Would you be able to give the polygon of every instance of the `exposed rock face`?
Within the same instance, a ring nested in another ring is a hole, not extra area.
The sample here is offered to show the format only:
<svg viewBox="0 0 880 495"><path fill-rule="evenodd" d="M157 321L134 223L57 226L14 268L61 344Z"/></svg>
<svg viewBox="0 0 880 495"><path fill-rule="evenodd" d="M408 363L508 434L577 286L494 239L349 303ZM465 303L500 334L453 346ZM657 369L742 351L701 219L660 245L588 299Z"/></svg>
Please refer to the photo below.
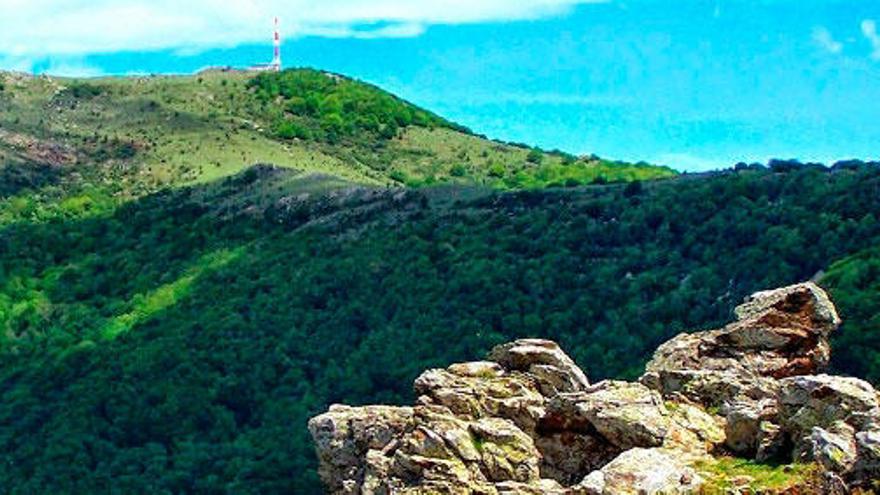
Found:
<svg viewBox="0 0 880 495"><path fill-rule="evenodd" d="M695 470L682 461L675 452L658 449L635 448L625 452L601 469L590 474L574 490L581 490L588 495L623 495L627 494L638 495L646 493L656 494L677 493L690 493L699 488L702 482Z"/></svg>
<svg viewBox="0 0 880 495"><path fill-rule="evenodd" d="M528 373L534 379L545 396L551 396L557 393L578 392L587 388L590 384L585 374L555 343L543 340L529 339L524 339L495 348L490 354L489 358L510 370L516 370Z"/></svg>
<svg viewBox="0 0 880 495"><path fill-rule="evenodd" d="M715 380L724 371L724 378L730 378L730 388L724 392L754 396L773 395L772 383L758 381L752 382L751 378L779 378L816 373L827 367L830 356L829 336L841 323L835 309L822 289L811 282L773 291L759 292L749 297L745 303L734 310L738 320L721 329L693 334L682 334L660 346L645 370L654 383L663 386L664 375L675 374L680 381L698 380L707 376Z"/></svg>
<svg viewBox="0 0 880 495"><path fill-rule="evenodd" d="M584 392L572 394L560 394L550 400L542 423L546 429L561 429L571 431L589 431L593 429L614 446L622 451L640 446L651 447L662 445L670 426L669 414L662 402L661 395L640 384L614 381L608 381L600 383Z"/></svg>
<svg viewBox="0 0 880 495"><path fill-rule="evenodd" d="M825 472L824 490L842 494L880 478L880 396L870 384L857 379L817 374L827 365L830 353L828 338L841 322L825 292L811 283L755 294L736 310L737 321L721 329L679 336L660 346L640 382L606 381L591 385L583 371L553 342L529 339L500 346L490 352L487 361L455 364L444 370L427 370L414 383L419 397L414 407L334 407L309 423L321 463L320 474L329 492L344 494L616 494L699 493L708 475L698 468L714 455L724 454L764 460L817 463Z"/></svg>
<svg viewBox="0 0 880 495"><path fill-rule="evenodd" d="M381 454L385 448L396 448L398 437L413 430L414 426L414 412L412 408L401 408L378 406L359 408L353 408L346 406L333 406L328 413L313 419L309 425L319 456L321 477L327 484L328 490L332 492L347 493L359 487L355 485L353 480L358 480L361 488L366 488L372 484L376 476L387 472Z"/></svg>

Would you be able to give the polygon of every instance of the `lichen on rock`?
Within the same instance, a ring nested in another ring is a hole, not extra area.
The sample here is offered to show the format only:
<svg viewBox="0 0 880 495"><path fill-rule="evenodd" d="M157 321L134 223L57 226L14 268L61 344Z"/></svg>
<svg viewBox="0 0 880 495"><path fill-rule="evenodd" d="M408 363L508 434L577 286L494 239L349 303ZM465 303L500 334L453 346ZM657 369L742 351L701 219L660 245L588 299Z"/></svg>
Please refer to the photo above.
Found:
<svg viewBox="0 0 880 495"><path fill-rule="evenodd" d="M414 407L334 407L309 422L321 465L319 472L330 494L623 494L698 493L710 486L712 473L701 469L720 456L733 456L758 462L813 463L825 471L822 480L805 482L796 493L846 493L880 478L880 397L871 385L861 380L822 374L830 358L829 335L841 324L836 310L823 290L811 283L753 294L735 312L737 320L721 329L680 335L659 347L639 382L607 381L591 384L586 374L553 342L528 338L494 348L486 361L454 364L443 370L428 370L414 381L418 398Z"/></svg>

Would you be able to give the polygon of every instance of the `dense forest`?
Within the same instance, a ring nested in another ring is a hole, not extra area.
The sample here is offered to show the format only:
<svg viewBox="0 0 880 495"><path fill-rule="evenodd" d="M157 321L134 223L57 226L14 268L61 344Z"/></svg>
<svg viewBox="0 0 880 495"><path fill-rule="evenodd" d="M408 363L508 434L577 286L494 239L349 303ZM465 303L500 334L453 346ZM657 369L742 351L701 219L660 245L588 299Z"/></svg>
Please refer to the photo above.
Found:
<svg viewBox="0 0 880 495"><path fill-rule="evenodd" d="M652 349L679 331L709 327L729 320L731 308L752 291L815 278L832 291L847 322L835 338L835 368L880 383L880 343L877 336L880 274L880 166L844 163L832 169L777 162L771 168L746 166L722 173L652 182L507 192L460 186L408 189L356 186L325 188L322 179L286 169L260 166L226 179L156 193L116 207L105 207L106 197L91 190L79 191L75 205L92 213L67 216L40 209L23 221L19 210L8 212L0 232L0 326L3 330L0 373L0 483L14 493L319 493L316 464L304 423L331 403L404 403L412 399L408 384L425 368L480 357L494 345L524 335L558 340L593 379L637 376Z"/></svg>
<svg viewBox="0 0 880 495"><path fill-rule="evenodd" d="M346 138L374 143L376 139L390 139L395 137L400 129L410 126L431 127L446 127L468 131L422 109L415 107L373 87L340 76L330 77L323 73L315 71L286 71L279 73L264 73L248 82L247 86L256 92L257 98L266 105L261 110L275 111L272 127L277 136L284 139L317 139L336 143ZM276 99L281 99L281 104L277 104Z"/></svg>

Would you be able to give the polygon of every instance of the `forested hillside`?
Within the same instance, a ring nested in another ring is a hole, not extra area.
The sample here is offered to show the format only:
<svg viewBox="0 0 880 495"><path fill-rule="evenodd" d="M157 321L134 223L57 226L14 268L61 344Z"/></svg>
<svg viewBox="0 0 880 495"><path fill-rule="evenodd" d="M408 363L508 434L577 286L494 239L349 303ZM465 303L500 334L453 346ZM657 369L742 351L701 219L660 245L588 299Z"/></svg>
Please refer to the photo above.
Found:
<svg viewBox="0 0 880 495"><path fill-rule="evenodd" d="M422 369L480 357L494 345L521 336L558 340L593 379L637 376L652 349L679 331L723 323L740 298L755 290L816 278L832 292L847 322L835 341L836 368L880 383L880 349L876 336L876 246L880 245L880 166L852 164L831 169L776 163L773 168L741 167L736 171L664 181L506 192L463 185L408 189L345 185L341 180L263 165L234 176L162 191L119 205L117 196L93 186L54 202L30 190L4 200L0 258L0 326L3 330L0 382L0 446L8 461L0 464L0 483L15 493L318 493L319 487L305 420L333 403L404 403L413 399L407 385Z"/></svg>

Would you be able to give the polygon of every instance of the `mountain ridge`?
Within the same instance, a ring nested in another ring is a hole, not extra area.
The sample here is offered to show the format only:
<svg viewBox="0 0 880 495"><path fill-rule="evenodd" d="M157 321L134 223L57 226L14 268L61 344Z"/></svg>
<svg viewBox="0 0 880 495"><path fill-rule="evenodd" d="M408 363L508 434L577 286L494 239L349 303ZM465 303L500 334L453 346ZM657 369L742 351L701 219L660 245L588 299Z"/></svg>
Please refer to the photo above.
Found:
<svg viewBox="0 0 880 495"><path fill-rule="evenodd" d="M607 181L672 177L670 169L581 158L487 140L374 86L339 75L299 68L278 73L215 72L186 76L118 77L87 80L0 74L4 88L0 95L0 128L7 133L0 143L0 156L9 161L17 157L30 164L104 163L117 172L112 180L132 182L126 187L145 190L209 181L231 175L255 163L270 163L335 175L353 182L380 185L414 185L446 182L508 188L535 187L552 183L578 185L601 178ZM28 149L52 148L67 149L68 159L54 162Z"/></svg>

